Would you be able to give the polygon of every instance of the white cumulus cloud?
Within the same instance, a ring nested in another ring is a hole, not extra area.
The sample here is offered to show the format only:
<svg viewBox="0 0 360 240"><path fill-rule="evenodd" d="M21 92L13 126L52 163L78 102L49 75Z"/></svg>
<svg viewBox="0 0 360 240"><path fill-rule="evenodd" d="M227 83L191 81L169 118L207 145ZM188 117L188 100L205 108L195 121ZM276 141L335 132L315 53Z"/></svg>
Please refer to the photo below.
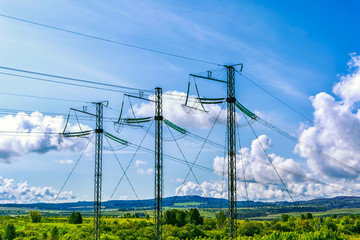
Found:
<svg viewBox="0 0 360 240"><path fill-rule="evenodd" d="M74 163L74 161L70 159L61 160L63 159L59 160L56 160L57 163L62 164L70 164Z"/></svg>
<svg viewBox="0 0 360 240"><path fill-rule="evenodd" d="M312 104L314 108L314 124L303 128L299 140L317 149L336 160L322 157L300 144L297 146L296 151L303 157L307 159L308 166L315 175L321 175L330 178L354 180L359 178L359 174L355 171L340 165L337 161L359 170L360 160L359 148L360 144L360 114L359 110L360 94L360 57L353 54L348 65L351 67L352 73L340 77L340 81L333 86L333 93L338 96L338 100L329 94L322 92L311 98Z"/></svg>
<svg viewBox="0 0 360 240"><path fill-rule="evenodd" d="M135 167L139 167L141 165L145 165L148 163L146 161L138 160L136 160L135 163Z"/></svg>
<svg viewBox="0 0 360 240"><path fill-rule="evenodd" d="M51 187L39 187L29 186L26 181L22 182L17 182L13 179L4 178L0 176L0 203L27 203L48 202L52 202L55 198L58 193L56 190ZM58 202L66 202L74 200L77 197L71 192L62 192L58 198Z"/></svg>
<svg viewBox="0 0 360 240"><path fill-rule="evenodd" d="M187 183L176 188L175 193L175 194L180 196L193 195L199 195L204 197L225 198L227 197L227 187L223 181L210 182L206 181L202 182L199 187L197 183L190 181L186 182Z"/></svg>
<svg viewBox="0 0 360 240"><path fill-rule="evenodd" d="M205 106L208 113L203 111L195 110L181 106L185 103L186 93L175 91L170 91L163 94L163 107L164 117L174 123L182 127L187 128L198 128L203 129L210 128L220 112L221 108L220 105L212 104ZM150 116L154 116L154 105L153 101L148 103L143 103L134 106L134 111L137 116L147 117ZM192 100L189 100L189 106L202 109L200 105ZM223 111L219 117L219 121L226 121L226 111ZM155 100L154 96L150 96L150 99ZM190 97L195 98L195 95Z"/></svg>
<svg viewBox="0 0 360 240"><path fill-rule="evenodd" d="M83 139L75 138L62 138L58 133L62 133L64 126L64 121L63 116L46 116L39 112L34 112L30 115L20 112L15 115L8 115L0 118L0 131L7 134L2 134L0 137L0 162L6 163L10 163L16 158L29 153L45 153L52 150L63 151L65 150L76 151L83 149L86 143ZM78 126L69 126L68 131L79 131ZM90 130L88 126L81 125L83 130Z"/></svg>
<svg viewBox="0 0 360 240"><path fill-rule="evenodd" d="M153 173L154 170L152 168L149 168L145 169L138 169L136 172L141 175L149 174Z"/></svg>

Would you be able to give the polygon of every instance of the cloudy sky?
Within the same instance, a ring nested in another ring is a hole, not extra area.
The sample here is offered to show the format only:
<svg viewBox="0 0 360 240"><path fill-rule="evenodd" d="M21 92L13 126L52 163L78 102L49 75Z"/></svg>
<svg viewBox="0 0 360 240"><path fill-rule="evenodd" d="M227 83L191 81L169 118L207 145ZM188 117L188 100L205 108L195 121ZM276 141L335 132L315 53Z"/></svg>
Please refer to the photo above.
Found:
<svg viewBox="0 0 360 240"><path fill-rule="evenodd" d="M288 201L344 195L360 195L360 154L360 104L360 31L357 27L359 2L349 1L345 4L338 1L220 1L88 1L0 0L0 82L0 202L24 203L29 202L52 202L62 188L58 201L91 200L93 195L94 141L91 135L81 138L66 138L59 133L83 131L95 128L95 118L69 110L73 108L94 112L93 102L110 101L104 109L104 130L131 143L127 148L104 137L103 174L103 199L144 199L153 197L154 157L149 151L137 150L136 145L152 150L154 146L154 123L145 123L141 127L116 125L123 104L122 118L154 116L153 103L123 96L125 91L139 97L140 91L82 83L93 88L79 86L79 82L11 70L9 68L49 74L146 90L143 96L152 100L154 87L162 87L164 92L164 117L191 133L185 136L164 125L164 153L175 158L164 158L164 196L195 194L204 196L227 197L226 176L221 172L226 172L227 160L224 156L226 108L223 104L205 105L206 112L183 107L189 81L191 97L197 97L194 80L188 74L204 74L210 69L217 78L226 79L222 65L244 63L242 75L236 75L236 99L265 121L283 130L282 135L257 122L248 123L243 114L238 110L237 168L239 200ZM201 97L221 98L226 96L226 85L197 79L196 83ZM191 172L184 159L196 164ZM190 106L201 107L190 98ZM207 138L212 143L203 145L202 139ZM127 169L126 177L122 177L123 169ZM98 37L89 38L84 34Z"/></svg>

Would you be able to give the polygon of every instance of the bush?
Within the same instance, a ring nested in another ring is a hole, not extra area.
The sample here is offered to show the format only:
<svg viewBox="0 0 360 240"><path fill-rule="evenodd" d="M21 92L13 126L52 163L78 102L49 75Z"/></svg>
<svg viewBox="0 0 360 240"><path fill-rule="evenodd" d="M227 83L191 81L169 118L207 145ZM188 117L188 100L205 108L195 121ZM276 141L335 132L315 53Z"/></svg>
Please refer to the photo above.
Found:
<svg viewBox="0 0 360 240"><path fill-rule="evenodd" d="M191 224L198 225L202 225L203 223L203 219L200 215L199 211L195 208L191 208L193 209L190 209L187 215L187 222Z"/></svg>
<svg viewBox="0 0 360 240"><path fill-rule="evenodd" d="M219 227L221 227L225 224L226 220L226 216L225 216L224 212L220 211L222 212L220 212L217 214L216 215L217 223Z"/></svg>
<svg viewBox="0 0 360 240"><path fill-rule="evenodd" d="M281 217L281 221L283 222L287 222L289 219L289 215L287 214L282 214Z"/></svg>
<svg viewBox="0 0 360 240"><path fill-rule="evenodd" d="M57 227L55 226L54 226L51 231L50 238L52 240L58 240L59 238L59 232Z"/></svg>
<svg viewBox="0 0 360 240"><path fill-rule="evenodd" d="M5 232L4 239L7 240L12 240L16 238L16 233L15 226L11 223L7 225Z"/></svg>
<svg viewBox="0 0 360 240"><path fill-rule="evenodd" d="M41 221L41 216L39 212L37 211L30 211L29 214L30 221L34 223L37 223Z"/></svg>
<svg viewBox="0 0 360 240"><path fill-rule="evenodd" d="M82 224L83 220L80 212L72 212L70 216L69 217L68 222L71 224Z"/></svg>

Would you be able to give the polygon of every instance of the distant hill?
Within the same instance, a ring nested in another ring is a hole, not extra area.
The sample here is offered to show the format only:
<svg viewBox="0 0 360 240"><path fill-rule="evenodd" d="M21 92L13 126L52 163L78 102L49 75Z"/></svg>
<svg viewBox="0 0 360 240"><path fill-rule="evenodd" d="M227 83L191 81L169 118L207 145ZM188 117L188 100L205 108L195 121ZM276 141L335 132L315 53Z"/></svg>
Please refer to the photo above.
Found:
<svg viewBox="0 0 360 240"><path fill-rule="evenodd" d="M340 197L315 199L307 201L296 201L297 208L293 202L266 202L244 201L239 201L237 204L238 208L249 208L254 209L249 212L257 212L266 210L267 213L272 212L295 212L299 210L306 211L323 211L332 209L349 208L360 208L360 197L356 197L338 196ZM168 197L163 199L163 206L166 207L191 208L221 208L226 209L228 205L227 199L211 198L207 198L199 196L191 195L189 196ZM134 210L139 208L152 209L154 205L154 199L148 199L144 200L113 200L104 202L101 204L109 209ZM84 211L93 209L93 201L78 201L80 202L56 203L51 207L52 210L71 211ZM23 208L45 210L49 209L52 203L35 203L33 204L0 204L0 207L6 207Z"/></svg>

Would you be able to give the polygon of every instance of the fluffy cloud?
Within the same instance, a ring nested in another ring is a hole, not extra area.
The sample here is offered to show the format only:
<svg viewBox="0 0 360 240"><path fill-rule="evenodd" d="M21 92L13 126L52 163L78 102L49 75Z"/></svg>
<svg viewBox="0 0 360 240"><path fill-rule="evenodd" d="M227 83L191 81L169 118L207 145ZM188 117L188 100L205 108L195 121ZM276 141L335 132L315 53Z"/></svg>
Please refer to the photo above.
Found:
<svg viewBox="0 0 360 240"><path fill-rule="evenodd" d="M354 181L350 181L345 179L325 179L320 176L314 176L309 170L290 158L286 159L270 152L271 148L271 139L264 135L260 135L258 140L253 140L250 148L242 148L237 155L237 176L238 180L237 185L238 200L247 200L246 191L250 200L271 201L280 201L284 200L288 201L292 200L279 178L276 172L265 155L263 148L267 151L271 160L292 196L296 200L312 199L318 197L332 197L342 195L356 195L356 191L360 190L359 184ZM207 196L227 195L226 191L227 185L225 184L225 190L220 189L218 183L209 183L205 182L201 184ZM215 157L213 161L214 172L220 176L223 171L227 172L227 159L222 157ZM184 194L189 193L205 195L196 183L188 182L179 193ZM245 187L242 165L244 165L246 181L246 190ZM318 181L309 180L310 178L320 180ZM328 184L321 183L326 181Z"/></svg>
<svg viewBox="0 0 360 240"><path fill-rule="evenodd" d="M64 127L64 120L62 116L53 117L44 115L39 112L34 112L30 115L21 112L16 115L8 115L0 118L0 130L2 134L0 138L0 162L6 163L10 163L19 156L30 153L45 153L54 150L62 151L65 150L77 151L84 148L86 142L78 138L62 138L57 134L52 134L62 132ZM79 131L78 126L69 126L68 131ZM88 130L91 128L82 125L82 130Z"/></svg>
<svg viewBox="0 0 360 240"><path fill-rule="evenodd" d="M243 181L244 177L243 173L245 172L245 177L247 186L248 196L251 200L288 200L289 196L284 187L277 173L278 172L279 174L286 184L287 188L291 190L292 193L298 196L302 195L307 189L303 187L299 188L298 186L302 184L307 184L298 175L306 175L298 163L291 159L290 158L286 159L269 152L268 155L277 170L276 172L264 152L264 148L267 152L271 147L271 139L265 135L261 135L258 140L256 139L252 141L251 148L244 148L240 149L236 157L237 175L238 182L237 185L238 199L245 200L247 199L245 185ZM214 172L221 176L223 171L227 172L227 158L219 157L215 157L213 161L213 166ZM244 172L242 166L244 166ZM286 169L287 171L281 170Z"/></svg>
<svg viewBox="0 0 360 240"><path fill-rule="evenodd" d="M176 124L182 127L187 128L198 128L203 129L210 128L222 108L216 104L207 105L206 107L207 113L203 111L194 110L190 108L183 107L182 104L184 104L186 96L186 93L174 91L167 92L163 94L163 107L164 117ZM154 115L154 103L151 102L147 103L143 103L134 106L134 111L137 116L147 117ZM200 103L195 102L189 98L189 105L195 108L201 109ZM219 117L218 121L226 121L226 111L223 111ZM155 100L154 96L150 96L150 99ZM194 98L196 96L191 96Z"/></svg>
<svg viewBox="0 0 360 240"><path fill-rule="evenodd" d="M213 183L205 181L199 185L197 183L190 181L187 182L187 183L183 185L176 188L175 194L180 195L178 196L193 195L200 195L206 197L222 198L226 198L227 196L227 190L226 192L227 187L223 181L218 181Z"/></svg>
<svg viewBox="0 0 360 240"><path fill-rule="evenodd" d="M318 197L332 197L342 195L357 195L360 190L360 177L357 171L350 170L352 168L359 169L360 163L360 156L359 151L360 139L360 57L353 54L348 64L352 72L339 78L339 82L334 85L333 90L335 96L322 92L310 98L314 109L314 125L301 125L299 141L294 152L306 160L306 165L301 165L291 158L284 158L271 152L271 139L264 135L253 141L250 148L242 148L237 155L237 175L238 179L237 190L239 200L246 200L246 188L250 200L273 201L292 200L286 190L278 176L280 175L292 196L296 200L312 199ZM180 195L194 194L215 197L221 196L227 197L227 185L222 182L203 182L199 185L190 181L183 186L179 186L175 191ZM222 157L215 157L213 161L214 172L220 176L223 171L227 172L227 159ZM308 148L305 144L324 153L322 156ZM264 148L268 153L269 157L276 168L276 172L264 152ZM246 174L247 186L242 181L244 171ZM345 163L349 168L344 167ZM245 171L241 167L244 166Z"/></svg>
<svg viewBox="0 0 360 240"><path fill-rule="evenodd" d="M139 167L141 165L145 165L148 163L146 161L138 160L136 160L135 163L135 167Z"/></svg>
<svg viewBox="0 0 360 240"><path fill-rule="evenodd" d="M238 179L243 179L243 172L242 166L244 165L247 180L269 184L267 183L279 184L281 183L279 178L273 167L270 163L264 152L263 148L266 150L271 147L271 139L265 135L261 135L257 141L257 139L253 140L251 145L251 149L245 148L240 149L236 157L236 164L237 168L236 170ZM301 166L292 159L285 159L280 157L273 153L268 153L269 156L272 162L276 167L278 169L285 169L290 171L278 171L281 177L286 180L294 182L300 181L296 174L290 173L292 172L300 174L305 176L305 174L300 167ZM214 170L217 174L221 176L221 172L227 172L227 158L225 159L222 157L215 157L213 161L213 166Z"/></svg>
<svg viewBox="0 0 360 240"><path fill-rule="evenodd" d="M135 162L135 168L139 168L135 171L140 175L146 175L144 174L148 175L154 172L154 169L150 168L144 169L139 167L142 165L146 165L147 163L147 161L137 160Z"/></svg>
<svg viewBox="0 0 360 240"><path fill-rule="evenodd" d="M70 159L65 159L67 160L56 160L57 163L62 164L73 164L74 162L74 161Z"/></svg>
<svg viewBox="0 0 360 240"><path fill-rule="evenodd" d="M141 175L149 174L153 173L154 170L152 168L149 168L145 169L138 169L136 172Z"/></svg>
<svg viewBox="0 0 360 240"><path fill-rule="evenodd" d="M347 75L340 77L340 81L333 86L333 92L340 100L336 100L333 96L323 92L311 98L312 104L314 108L314 122L313 126L304 127L301 133L299 140L318 149L325 154L334 158L344 164L359 169L360 159L359 151L356 146L360 146L360 114L359 110L360 92L360 57L353 54L348 65L353 72ZM322 157L300 144L295 149L301 156L307 159L308 166L315 175L321 175L330 178L354 180L359 178L359 174L351 170L340 165L336 161Z"/></svg>
<svg viewBox="0 0 360 240"><path fill-rule="evenodd" d="M16 183L13 179L8 179L0 176L0 203L23 203L52 202L58 193L58 192L51 187L37 187L29 186L27 182L20 182ZM62 192L58 198L58 202L63 202L63 201L67 202L75 199L76 198L72 192Z"/></svg>
<svg viewBox="0 0 360 240"><path fill-rule="evenodd" d="M128 200L129 197L126 195L122 196L121 196L117 199L120 200Z"/></svg>

